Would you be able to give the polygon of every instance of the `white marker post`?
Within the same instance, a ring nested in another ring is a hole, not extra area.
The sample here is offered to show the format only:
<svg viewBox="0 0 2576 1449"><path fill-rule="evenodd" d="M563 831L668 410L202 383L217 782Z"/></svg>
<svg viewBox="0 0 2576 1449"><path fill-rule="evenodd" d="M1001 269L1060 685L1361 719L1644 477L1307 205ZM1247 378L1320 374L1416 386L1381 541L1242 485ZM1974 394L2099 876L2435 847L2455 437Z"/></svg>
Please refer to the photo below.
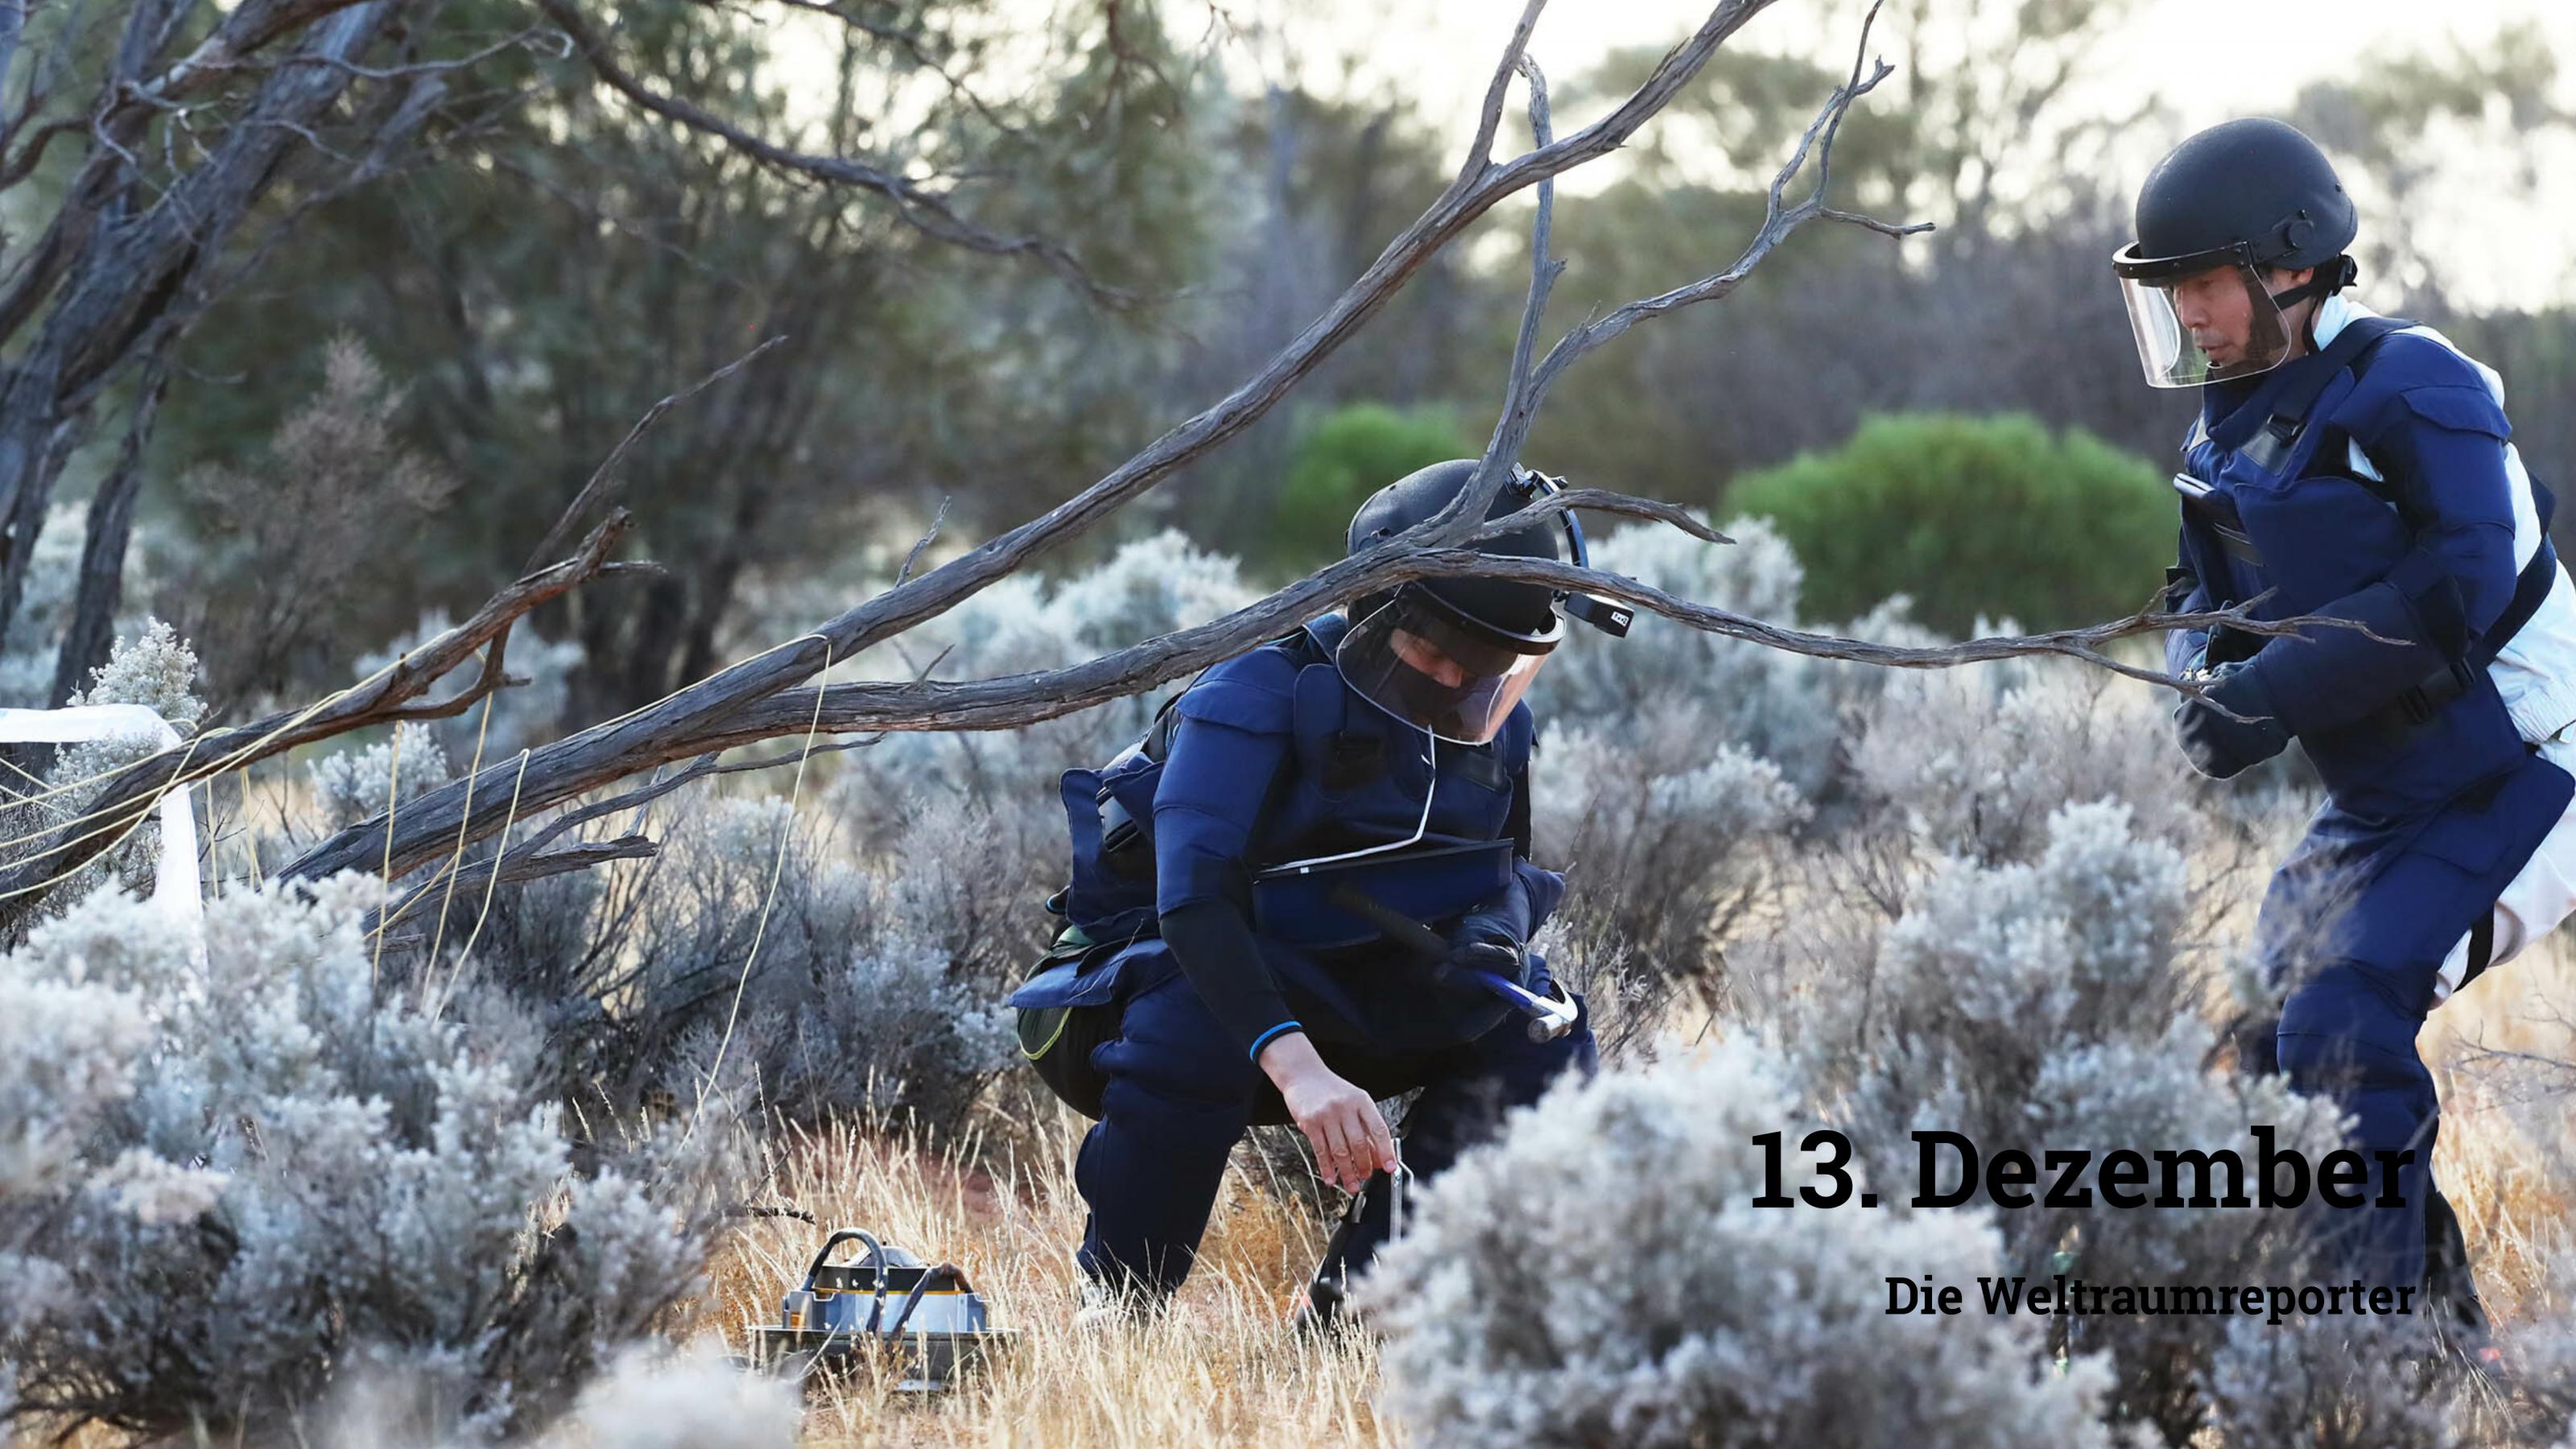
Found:
<svg viewBox="0 0 2576 1449"><path fill-rule="evenodd" d="M0 743L35 742L73 744L110 740L143 742L170 749L183 743L176 730L149 707L137 704L104 704L52 710L0 708ZM203 951L203 903L196 830L186 786L165 790L160 801L161 845L152 900L185 927Z"/></svg>

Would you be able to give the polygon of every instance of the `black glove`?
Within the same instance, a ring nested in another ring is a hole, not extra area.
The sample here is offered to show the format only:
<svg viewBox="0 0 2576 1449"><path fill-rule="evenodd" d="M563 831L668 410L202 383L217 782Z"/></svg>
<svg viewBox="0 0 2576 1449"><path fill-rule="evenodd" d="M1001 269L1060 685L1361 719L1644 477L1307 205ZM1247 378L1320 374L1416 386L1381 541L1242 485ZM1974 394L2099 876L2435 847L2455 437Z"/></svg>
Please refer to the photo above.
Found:
<svg viewBox="0 0 2576 1449"><path fill-rule="evenodd" d="M1525 969L1525 946L1505 912L1490 911L1471 914L1462 919L1449 938L1449 951L1442 964L1444 974L1453 971L1486 971L1516 984L1522 982Z"/></svg>
<svg viewBox="0 0 2576 1449"><path fill-rule="evenodd" d="M2291 737L2248 660L2221 665L2208 674L2208 700L2185 698L2176 707L2174 715L2178 743L2195 770L2212 778L2227 779L2283 751Z"/></svg>

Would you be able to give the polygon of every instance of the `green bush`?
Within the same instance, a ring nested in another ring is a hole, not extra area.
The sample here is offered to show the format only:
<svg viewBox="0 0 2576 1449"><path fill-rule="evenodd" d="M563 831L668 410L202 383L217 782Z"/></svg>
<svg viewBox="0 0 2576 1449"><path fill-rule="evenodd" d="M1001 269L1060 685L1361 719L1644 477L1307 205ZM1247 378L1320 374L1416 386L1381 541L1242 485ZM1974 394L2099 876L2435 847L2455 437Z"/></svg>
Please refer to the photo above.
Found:
<svg viewBox="0 0 2576 1449"><path fill-rule="evenodd" d="M2042 630L2122 617L2147 601L2172 555L2177 521L2169 486L2155 467L2076 428L2053 434L2031 417L1904 414L1869 418L1845 445L1740 479L1728 496L1729 511L1771 518L1806 569L1803 611L1813 617L1853 617L1895 593L1916 601L1915 617L1944 632L1966 634L1980 616Z"/></svg>
<svg viewBox="0 0 2576 1449"><path fill-rule="evenodd" d="M1303 573L1341 554L1351 516L1370 494L1410 472L1440 461L1475 454L1480 449L1464 440L1447 410L1435 408L1400 409L1377 403L1346 404L1320 416L1299 440L1276 499L1271 532L1260 548L1266 563Z"/></svg>

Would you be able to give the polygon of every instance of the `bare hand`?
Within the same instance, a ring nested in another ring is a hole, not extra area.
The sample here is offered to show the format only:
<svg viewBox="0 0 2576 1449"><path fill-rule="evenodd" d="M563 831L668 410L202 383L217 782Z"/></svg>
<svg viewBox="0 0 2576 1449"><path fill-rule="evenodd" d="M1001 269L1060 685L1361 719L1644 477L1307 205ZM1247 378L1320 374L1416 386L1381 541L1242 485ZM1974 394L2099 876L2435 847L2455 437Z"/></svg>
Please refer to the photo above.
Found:
<svg viewBox="0 0 2576 1449"><path fill-rule="evenodd" d="M1370 1095L1329 1070L1304 1034L1291 1032L1271 1042L1262 1052L1258 1062L1277 1087L1292 1118L1309 1141L1326 1179L1347 1192L1358 1192L1375 1172L1393 1170L1396 1160L1391 1136Z"/></svg>

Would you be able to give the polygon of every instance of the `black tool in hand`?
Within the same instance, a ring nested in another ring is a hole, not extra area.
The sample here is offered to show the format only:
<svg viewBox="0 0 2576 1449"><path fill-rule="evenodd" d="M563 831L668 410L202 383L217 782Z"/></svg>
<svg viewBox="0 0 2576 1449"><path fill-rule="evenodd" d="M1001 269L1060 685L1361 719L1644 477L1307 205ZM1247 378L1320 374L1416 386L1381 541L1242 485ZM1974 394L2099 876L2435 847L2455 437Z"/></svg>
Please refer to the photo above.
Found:
<svg viewBox="0 0 2576 1449"><path fill-rule="evenodd" d="M1375 900L1347 882L1336 887L1327 897L1327 904L1369 921L1391 940L1426 959L1440 963L1448 958L1451 946L1437 931ZM1452 968L1529 1017L1527 1032L1533 1042L1555 1041L1572 1029L1579 1015L1574 1002L1560 997L1543 997L1496 973L1468 968Z"/></svg>

